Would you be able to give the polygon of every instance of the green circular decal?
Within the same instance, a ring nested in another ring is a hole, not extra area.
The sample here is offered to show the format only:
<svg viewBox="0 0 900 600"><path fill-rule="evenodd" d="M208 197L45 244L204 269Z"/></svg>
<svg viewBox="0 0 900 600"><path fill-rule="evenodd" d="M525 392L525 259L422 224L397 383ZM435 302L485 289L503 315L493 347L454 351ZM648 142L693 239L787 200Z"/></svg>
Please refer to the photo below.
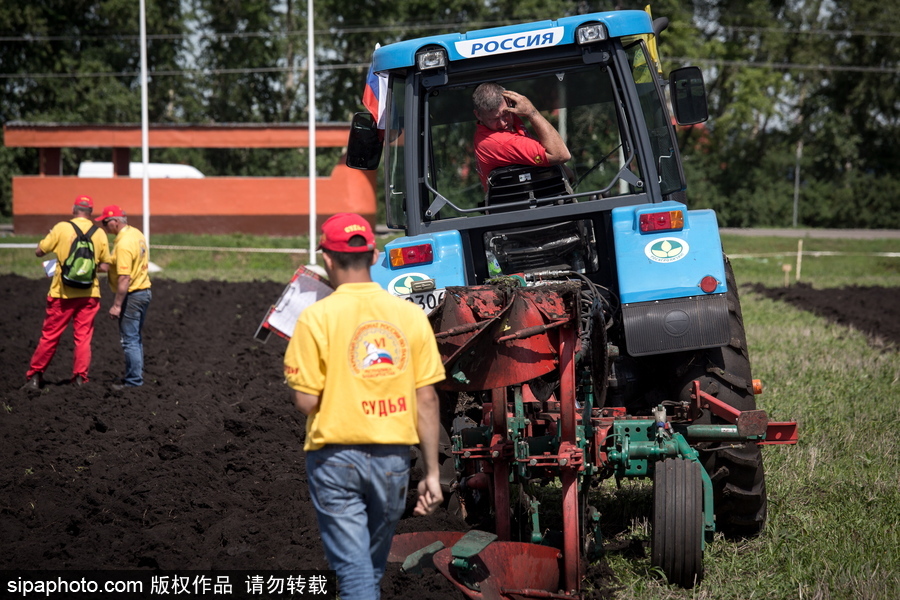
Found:
<svg viewBox="0 0 900 600"><path fill-rule="evenodd" d="M412 293L412 284L417 281L422 281L430 279L430 277L421 273L407 273L393 279L388 285L388 291L395 295L404 295Z"/></svg>
<svg viewBox="0 0 900 600"><path fill-rule="evenodd" d="M684 258L689 252L689 244L684 240L676 238L662 238L649 243L645 248L645 254L650 260L661 263L673 262Z"/></svg>

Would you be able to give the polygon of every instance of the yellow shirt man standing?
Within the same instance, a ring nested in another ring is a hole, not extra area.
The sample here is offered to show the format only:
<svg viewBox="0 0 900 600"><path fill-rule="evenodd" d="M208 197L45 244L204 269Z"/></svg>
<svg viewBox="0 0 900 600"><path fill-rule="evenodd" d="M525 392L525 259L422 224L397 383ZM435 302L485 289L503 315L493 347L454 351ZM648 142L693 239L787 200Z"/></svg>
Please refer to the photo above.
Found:
<svg viewBox="0 0 900 600"><path fill-rule="evenodd" d="M430 515L443 500L438 467L439 401L434 385L446 378L434 334L423 311L411 303L391 295L371 280L369 269L378 258L372 226L358 214L339 213L323 223L320 245L327 274L336 291L307 308L300 316L284 357L285 380L293 391L295 406L307 416L306 455L307 478L327 559L337 574L341 599L354 600L377 598L393 535L405 507L410 465L409 445L420 444L426 472L418 487L419 494L414 514Z"/></svg>
<svg viewBox="0 0 900 600"><path fill-rule="evenodd" d="M141 232L127 223L127 215L118 205L105 206L98 219L108 233L116 236L109 275L109 284L116 297L109 312L110 318L118 320L121 341L125 357L125 375L121 383L113 384L112 388L116 391L143 385L143 369L144 359L142 329L151 298L151 285L149 277L149 253L145 237Z"/></svg>

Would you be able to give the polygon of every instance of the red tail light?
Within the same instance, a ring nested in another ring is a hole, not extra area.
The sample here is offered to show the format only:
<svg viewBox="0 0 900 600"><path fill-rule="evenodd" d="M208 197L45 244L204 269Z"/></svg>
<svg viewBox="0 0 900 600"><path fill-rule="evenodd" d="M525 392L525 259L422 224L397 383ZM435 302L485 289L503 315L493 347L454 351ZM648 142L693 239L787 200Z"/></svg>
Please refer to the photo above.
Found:
<svg viewBox="0 0 900 600"><path fill-rule="evenodd" d="M662 212L641 214L639 218L639 223L640 231L644 233L659 231L676 230L684 229L684 218L682 210L674 210Z"/></svg>
<svg viewBox="0 0 900 600"><path fill-rule="evenodd" d="M425 264L433 262L433 249L431 244L422 244L418 245L391 249L389 253L390 260L392 267L398 267L419 264Z"/></svg>

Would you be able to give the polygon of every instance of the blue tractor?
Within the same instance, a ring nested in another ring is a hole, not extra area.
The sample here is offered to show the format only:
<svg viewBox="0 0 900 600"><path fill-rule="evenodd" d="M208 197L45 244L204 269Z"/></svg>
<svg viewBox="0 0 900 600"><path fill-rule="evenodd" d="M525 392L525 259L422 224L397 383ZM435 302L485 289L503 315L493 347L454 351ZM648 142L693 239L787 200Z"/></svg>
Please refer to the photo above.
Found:
<svg viewBox="0 0 900 600"><path fill-rule="evenodd" d="M409 40L377 48L371 64L379 109L354 116L346 164L361 169L383 168L386 224L406 234L388 243L371 276L387 290L420 305L430 316L449 375L441 390L446 435L443 446L445 495L474 528L467 534L411 534L395 539L395 555L413 566L426 558L472 598L578 596L586 563L602 549L600 513L591 505L591 491L606 478L647 478L653 481L652 561L672 583L693 587L703 576L702 551L716 529L734 535L757 535L765 524L767 503L760 443L793 443L796 431L791 423L771 423L757 407L737 287L711 210L688 208L675 127L701 123L708 115L701 71L693 66L675 70L662 78L655 41L668 22L641 11L614 11ZM489 81L526 96L558 133L572 156L564 165L507 165L480 176L473 145L476 129L472 100L474 88ZM561 485L561 532L542 525L535 488L552 481Z"/></svg>

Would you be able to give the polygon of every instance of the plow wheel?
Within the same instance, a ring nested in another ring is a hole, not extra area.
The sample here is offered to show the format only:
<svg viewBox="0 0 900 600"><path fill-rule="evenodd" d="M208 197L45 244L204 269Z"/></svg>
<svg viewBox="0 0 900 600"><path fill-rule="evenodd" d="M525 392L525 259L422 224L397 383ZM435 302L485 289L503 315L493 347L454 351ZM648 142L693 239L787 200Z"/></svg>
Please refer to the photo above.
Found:
<svg viewBox="0 0 900 600"><path fill-rule="evenodd" d="M703 578L703 500L701 466L697 462L676 458L659 461L655 467L653 494L654 498L651 559L652 565L661 569L666 575L668 582L690 589Z"/></svg>

